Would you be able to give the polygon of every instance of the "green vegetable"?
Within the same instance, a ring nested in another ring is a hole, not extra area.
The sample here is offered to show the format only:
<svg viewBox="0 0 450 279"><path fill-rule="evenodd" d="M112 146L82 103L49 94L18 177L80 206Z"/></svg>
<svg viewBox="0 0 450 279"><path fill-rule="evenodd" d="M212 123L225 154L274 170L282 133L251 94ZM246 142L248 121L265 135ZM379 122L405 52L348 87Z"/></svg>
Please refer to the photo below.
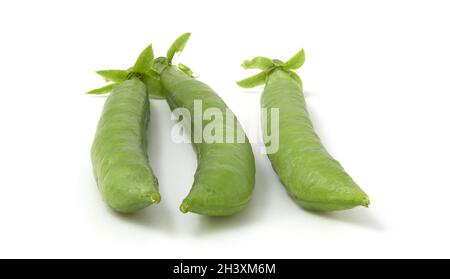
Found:
<svg viewBox="0 0 450 279"><path fill-rule="evenodd" d="M158 191L158 183L148 162L147 149L147 130L150 114L148 87L141 80L148 80L152 73L151 66L153 62L153 52L150 44L141 54L137 60L134 67L127 71L121 70L106 70L96 72L107 80L116 82L105 87L87 92L91 94L103 94L112 91L105 102L91 150L91 156L95 178L99 189L105 202L116 211L126 213L134 212L160 200L160 195Z"/></svg>
<svg viewBox="0 0 450 279"><path fill-rule="evenodd" d="M233 142L229 143L225 141L217 143L196 142L192 133L192 142L197 155L198 164L193 185L190 192L181 204L180 209L183 213L190 212L211 216L223 216L235 214L243 209L249 203L254 188L255 178L255 164L252 149L246 137L244 143L238 143L237 138L238 133L245 135L240 123L230 123L223 124L223 130L218 132L225 136L227 127L235 130ZM222 99L208 86L192 77L192 71L186 66L180 63L179 67L172 65L172 59L175 53L180 52L185 46L190 34L186 33L179 37L170 48L167 54L167 58L161 57L155 60L154 70L159 72L161 83L164 89L167 101L172 110L178 108L186 108L194 117L194 101L202 100L202 113L211 108L218 108L224 116L228 108ZM203 130L209 122L203 120L201 124ZM191 126L195 128L193 116ZM233 125L232 128L226 125Z"/></svg>
<svg viewBox="0 0 450 279"><path fill-rule="evenodd" d="M303 49L285 63L279 60L272 60L272 66L266 58L254 59L243 63L244 68L257 68L264 71L237 83L242 87L248 88L264 84L265 86L261 99L261 107L267 109L267 119L271 119L271 108L279 108L279 151L268 155L274 169L290 195L304 208L320 211L329 211L349 209L359 205L369 206L369 198L344 170L340 164L327 152L313 128L307 109L302 89L302 82L296 73L292 71L303 65L305 57ZM271 127L263 126L265 142L269 141L267 135Z"/></svg>

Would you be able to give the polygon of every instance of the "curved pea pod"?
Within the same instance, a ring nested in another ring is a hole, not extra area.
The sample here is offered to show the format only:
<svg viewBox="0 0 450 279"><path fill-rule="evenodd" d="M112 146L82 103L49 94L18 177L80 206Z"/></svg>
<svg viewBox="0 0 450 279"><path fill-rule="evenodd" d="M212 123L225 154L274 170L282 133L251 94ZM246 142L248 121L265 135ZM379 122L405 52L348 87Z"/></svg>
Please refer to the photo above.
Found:
<svg viewBox="0 0 450 279"><path fill-rule="evenodd" d="M191 135L194 149L197 155L197 168L191 190L180 206L182 213L191 212L209 216L225 216L237 213L244 209L251 198L255 182L255 164L252 149L240 124L235 119L234 115L219 96L207 85L193 78L191 69L181 63L177 66L172 65L172 60L175 54L183 50L191 34L185 33L176 39L167 52L166 57L160 57L156 59L153 68L159 75L165 98L171 109L184 108L189 112L190 116ZM224 122L216 132L227 136L227 131L234 130L235 132L230 141L228 136L224 140L205 141L202 132L209 123L203 120L203 113L210 109L218 110L224 120L227 113L234 120ZM244 135L244 140L238 141L238 135ZM199 129L201 134L199 139L195 136ZM199 111L196 111L196 106L200 103Z"/></svg>
<svg viewBox="0 0 450 279"><path fill-rule="evenodd" d="M158 192L158 182L148 162L147 147L147 129L150 117L150 111L149 98L156 87L150 85L154 83L148 80L154 75L151 69L153 61L153 51L150 44L140 55L132 68L125 70L104 70L96 72L107 81L115 83L87 92L91 94L103 94L111 91L104 105L91 149L91 158L96 182L104 200L110 207L119 212L128 213L134 212L160 200L160 196Z"/></svg>
<svg viewBox="0 0 450 279"><path fill-rule="evenodd" d="M209 143L203 142L197 143L192 139L197 156L198 164L193 185L189 194L184 200L180 208L182 212L191 212L211 216L223 216L235 214L240 211L247 205L251 198L255 182L255 164L252 149L247 139L242 143L238 143L235 136L233 143L224 142L220 143ZM189 76L174 66L168 66L161 74L161 82L166 91L166 97L172 109L179 108L185 108L194 116L194 101L202 101L202 113L209 108L217 108L224 113L228 108L221 98L207 85ZM236 120L236 128L240 133L244 133L240 125ZM228 123L223 128L222 134L225 135ZM202 121L203 129L207 122ZM195 123L191 123L193 128Z"/></svg>
<svg viewBox="0 0 450 279"><path fill-rule="evenodd" d="M149 120L149 103L145 85L140 80L128 80L115 86L105 103L91 150L91 156L96 182L104 200L109 206L117 211L127 213L136 211L161 200L157 189L158 183L148 162L147 153L147 128Z"/></svg>
<svg viewBox="0 0 450 279"><path fill-rule="evenodd" d="M284 63L278 60L273 60L272 64L265 62L263 66L259 60L247 61L242 65L246 68L260 68L263 72L239 82L240 86L247 88L265 84L261 99L261 107L267 109L267 123L270 123L271 115L271 108L279 108L279 148L277 152L267 154L273 167L288 192L298 204L307 209L319 211L329 211L349 209L360 205L369 206L369 198L347 173L339 163L326 151L314 129L308 113L303 93L301 80L292 70L301 66L304 61L303 49L288 61ZM266 143L269 139L267 137L270 126L263 125L263 129Z"/></svg>

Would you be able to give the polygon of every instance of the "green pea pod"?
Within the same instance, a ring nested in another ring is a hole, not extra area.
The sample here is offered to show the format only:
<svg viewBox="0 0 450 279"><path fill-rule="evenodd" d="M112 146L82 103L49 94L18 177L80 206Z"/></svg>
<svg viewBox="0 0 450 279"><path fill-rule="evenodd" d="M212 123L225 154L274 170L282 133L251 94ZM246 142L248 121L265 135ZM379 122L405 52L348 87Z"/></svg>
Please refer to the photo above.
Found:
<svg viewBox="0 0 450 279"><path fill-rule="evenodd" d="M134 212L151 204L159 202L160 198L157 188L158 183L148 162L147 153L147 129L149 117L149 103L145 85L138 79L125 81L114 88L105 103L91 150L91 154L95 177L100 191L108 205L119 212Z"/></svg>
<svg viewBox="0 0 450 279"><path fill-rule="evenodd" d="M302 50L292 58L287 65L282 63L266 71L267 77L264 90L261 99L261 107L268 110L268 120L271 115L271 108L279 108L279 148L277 152L268 155L273 168L290 195L304 208L320 211L329 211L349 209L359 205L369 206L369 198L345 171L341 165L327 152L313 128L307 109L300 79L291 69L295 69L301 66L304 60L304 54ZM270 128L263 124L264 136L267 136L267 132ZM269 138L265 138L266 143Z"/></svg>
<svg viewBox="0 0 450 279"><path fill-rule="evenodd" d="M91 149L91 158L96 182L104 200L110 207L119 212L132 213L149 205L160 201L160 195L158 191L158 182L148 162L147 149L147 129L150 116L149 94L145 83L141 82L142 72L151 72L151 63L147 65L147 70L141 60L152 62L153 53L150 46L141 55L136 63L139 67L139 72L134 72L132 68L125 80L105 89L90 91L91 94L100 94L112 90L105 103ZM99 71L104 76L113 77L116 81L124 78L122 72Z"/></svg>
<svg viewBox="0 0 450 279"><path fill-rule="evenodd" d="M246 135L239 124L240 123L224 123L222 134L226 135L227 125L234 125L230 128L236 131L233 142L212 143L196 142L193 135L192 142L197 155L198 166L195 175L195 179L190 192L181 204L180 209L183 213L190 212L210 216L225 216L234 214L244 209L251 198L255 182L255 164L252 149L246 137L242 144L237 141L237 134ZM158 58L155 65L160 74L162 86L165 90L166 98L171 108L186 108L194 117L194 102L202 101L202 113L210 108L218 108L225 116L225 112L228 108L222 99L208 86L192 77L190 69L183 65L181 69L172 65L170 59ZM173 54L181 50L174 45L179 44L183 48L186 43L188 36L183 34L172 46L169 53L171 58ZM207 125L207 121L201 121L202 129ZM195 121L193 116L190 121ZM191 122L192 127L196 126Z"/></svg>

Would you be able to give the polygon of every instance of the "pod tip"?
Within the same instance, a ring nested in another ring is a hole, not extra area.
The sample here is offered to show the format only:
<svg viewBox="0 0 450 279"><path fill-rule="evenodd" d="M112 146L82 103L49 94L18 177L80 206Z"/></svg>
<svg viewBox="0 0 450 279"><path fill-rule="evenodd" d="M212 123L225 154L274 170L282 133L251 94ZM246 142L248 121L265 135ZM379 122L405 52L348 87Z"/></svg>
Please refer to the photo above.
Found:
<svg viewBox="0 0 450 279"><path fill-rule="evenodd" d="M184 213L190 212L189 211L189 206L188 202L184 201L183 201L180 207L180 211Z"/></svg>
<svg viewBox="0 0 450 279"><path fill-rule="evenodd" d="M152 203L157 204L160 202L161 198L160 194L156 192L155 192L150 195L150 199Z"/></svg>
<svg viewBox="0 0 450 279"><path fill-rule="evenodd" d="M370 200L368 196L365 196L363 199L361 205L367 208L368 208L370 204Z"/></svg>

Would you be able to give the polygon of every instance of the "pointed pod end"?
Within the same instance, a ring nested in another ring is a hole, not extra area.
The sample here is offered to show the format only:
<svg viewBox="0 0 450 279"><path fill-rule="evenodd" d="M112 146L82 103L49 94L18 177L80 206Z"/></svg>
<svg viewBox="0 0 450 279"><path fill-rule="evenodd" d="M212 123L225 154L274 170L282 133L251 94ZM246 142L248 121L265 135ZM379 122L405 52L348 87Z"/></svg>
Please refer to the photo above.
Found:
<svg viewBox="0 0 450 279"><path fill-rule="evenodd" d="M365 196L362 200L361 205L367 208L368 208L370 204L370 200L368 196Z"/></svg>
<svg viewBox="0 0 450 279"><path fill-rule="evenodd" d="M160 194L156 192L155 192L150 195L150 199L153 204L158 204L160 202L161 198Z"/></svg>
<svg viewBox="0 0 450 279"><path fill-rule="evenodd" d="M188 213L189 211L189 203L185 201L183 201L180 207L180 211L184 213Z"/></svg>

